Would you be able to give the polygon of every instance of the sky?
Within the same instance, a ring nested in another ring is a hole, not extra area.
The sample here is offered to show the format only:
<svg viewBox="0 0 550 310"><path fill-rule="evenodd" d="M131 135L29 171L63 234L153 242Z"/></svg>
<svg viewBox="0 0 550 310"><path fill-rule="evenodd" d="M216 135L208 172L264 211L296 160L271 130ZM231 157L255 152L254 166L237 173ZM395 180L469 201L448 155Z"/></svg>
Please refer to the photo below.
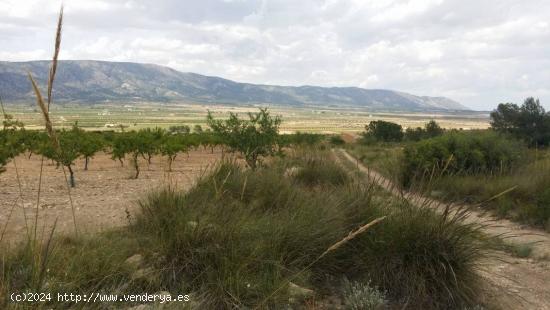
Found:
<svg viewBox="0 0 550 310"><path fill-rule="evenodd" d="M539 98L544 106L550 111L550 0L302 0L259 1L236 0L110 0L64 0L65 14L61 59L86 59L151 63L168 66L178 70L222 77L241 82L284 85L352 86L367 88L399 90L417 95L446 96L476 110L491 110L500 102L521 102L528 96ZM50 0L0 0L0 61L24 61L51 58L57 15L62 1Z"/></svg>

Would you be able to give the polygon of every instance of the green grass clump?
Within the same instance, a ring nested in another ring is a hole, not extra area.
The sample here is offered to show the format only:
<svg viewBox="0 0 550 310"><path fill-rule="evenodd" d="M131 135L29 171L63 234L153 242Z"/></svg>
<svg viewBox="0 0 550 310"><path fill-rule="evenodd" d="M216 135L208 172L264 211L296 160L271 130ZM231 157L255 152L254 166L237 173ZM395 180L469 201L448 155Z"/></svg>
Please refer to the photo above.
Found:
<svg viewBox="0 0 550 310"><path fill-rule="evenodd" d="M311 186L320 185L331 185L335 186L347 184L350 180L350 179L346 171L340 166L333 161L319 158L310 158L304 162L302 166L298 169L293 178L300 183Z"/></svg>

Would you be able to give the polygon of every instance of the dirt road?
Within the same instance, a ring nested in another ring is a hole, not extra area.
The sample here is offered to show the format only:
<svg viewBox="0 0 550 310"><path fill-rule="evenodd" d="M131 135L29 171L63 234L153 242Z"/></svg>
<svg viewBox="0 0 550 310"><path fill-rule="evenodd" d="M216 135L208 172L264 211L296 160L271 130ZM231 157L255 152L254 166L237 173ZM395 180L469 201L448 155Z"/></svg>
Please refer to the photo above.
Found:
<svg viewBox="0 0 550 310"><path fill-rule="evenodd" d="M535 229L524 227L516 223L506 220L497 219L488 214L473 210L465 220L467 222L474 222L486 225L484 230L487 234L505 237L507 241L516 244L532 244L533 251L529 258L516 258L507 253L501 252L482 263L481 275L488 281L483 295L488 304L494 305L501 309L550 309L550 234ZM448 204L413 193L399 190L391 181L375 171L364 166L343 149L335 151L337 156L342 160L346 160L354 164L365 176L393 194L404 197L415 205L419 205L428 203L435 208L444 209ZM465 206L451 205L451 209L456 209Z"/></svg>

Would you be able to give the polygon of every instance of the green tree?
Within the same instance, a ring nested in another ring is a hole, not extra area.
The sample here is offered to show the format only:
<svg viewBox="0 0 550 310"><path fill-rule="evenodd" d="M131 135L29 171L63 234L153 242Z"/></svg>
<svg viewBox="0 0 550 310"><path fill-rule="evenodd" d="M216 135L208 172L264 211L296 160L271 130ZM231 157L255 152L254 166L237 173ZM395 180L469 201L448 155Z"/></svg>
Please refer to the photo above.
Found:
<svg viewBox="0 0 550 310"><path fill-rule="evenodd" d="M490 113L491 121L491 127L500 132L510 133L526 141L529 145L533 146L550 145L550 113L547 113L538 100L531 97L525 100L521 107L512 103L499 104L497 109Z"/></svg>
<svg viewBox="0 0 550 310"><path fill-rule="evenodd" d="M23 143L23 139L26 135L23 123L19 121L14 119L13 116L4 112L3 114L4 118L2 131L0 133L0 173L5 171L5 167L10 160L25 150L25 144ZM3 110L3 106L2 104L2 112Z"/></svg>
<svg viewBox="0 0 550 310"><path fill-rule="evenodd" d="M74 165L74 161L81 155L80 151L81 147L81 138L82 134L80 129L75 124L72 129L68 131L64 129L60 132L58 136L59 148L52 144L56 143L51 139L49 141L55 151L55 160L60 164L67 168L69 172L70 176L70 183L71 187L75 187L75 180L73 167Z"/></svg>
<svg viewBox="0 0 550 310"><path fill-rule="evenodd" d="M237 114L230 113L229 119L223 120L215 120L209 111L207 118L207 123L212 129L213 133L219 136L230 149L230 151L238 151L243 155L247 164L250 168L255 169L261 157L270 156L275 154L279 134L278 134L281 118L277 116L272 118L267 109L260 109L258 113L248 113L248 119L240 119Z"/></svg>
<svg viewBox="0 0 550 310"><path fill-rule="evenodd" d="M165 130L158 128L153 129L148 128L142 129L138 132L135 142L139 142L141 144L133 147L139 149L140 155L146 159L148 164L151 164L151 160L153 156L159 153L160 149L160 145L165 134Z"/></svg>
<svg viewBox="0 0 550 310"><path fill-rule="evenodd" d="M444 133L444 129L440 127L438 123L434 120L430 120L429 122L425 124L425 128L426 136L427 138L431 138L442 135Z"/></svg>
<svg viewBox="0 0 550 310"><path fill-rule="evenodd" d="M168 160L168 170L172 172L172 164L176 157L180 152L187 152L189 147L185 140L185 136L179 135L165 135L160 146L160 151L162 155L167 156Z"/></svg>
<svg viewBox="0 0 550 310"><path fill-rule="evenodd" d="M84 170L88 170L88 166L90 158L92 158L95 154L103 149L105 145L104 141L101 135L97 133L91 132L86 132L82 131L80 134L81 138L80 143L80 154L85 158L85 163Z"/></svg>
<svg viewBox="0 0 550 310"><path fill-rule="evenodd" d="M365 131L363 134L364 140L373 139L377 141L390 142L398 142L402 140L403 136L403 129L401 125L394 123L380 120L378 121L372 121L365 127Z"/></svg>
<svg viewBox="0 0 550 310"><path fill-rule="evenodd" d="M131 134L125 133L118 133L113 136L111 147L111 154L113 160L118 160L123 168L124 165L124 161L126 154L130 153L131 143L129 136Z"/></svg>

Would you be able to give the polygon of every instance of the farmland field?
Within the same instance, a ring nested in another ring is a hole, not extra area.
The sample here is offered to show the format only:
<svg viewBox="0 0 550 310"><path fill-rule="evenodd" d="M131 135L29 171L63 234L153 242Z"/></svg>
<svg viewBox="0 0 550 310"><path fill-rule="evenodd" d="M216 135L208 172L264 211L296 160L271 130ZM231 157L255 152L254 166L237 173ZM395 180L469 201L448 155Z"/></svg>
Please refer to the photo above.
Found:
<svg viewBox="0 0 550 310"><path fill-rule="evenodd" d="M129 163L122 168L118 161L113 161L109 154L99 153L92 160L87 171L83 170L84 160L78 160L75 164L78 188L71 190L71 197L76 208L76 220L80 230L84 232L96 232L115 227L127 225L136 207L136 201L150 191L167 185L184 190L192 186L195 180L220 158L220 153L216 149L213 154L209 151L195 150L179 156L173 163L172 172L167 172L165 157L154 156L150 165L141 159L143 167L140 179L132 179L133 169ZM5 173L0 174L0 221L4 226L9 218L5 238L12 242L19 241L26 236L25 216L29 222L27 226L32 226L37 210L38 177L40 169L40 155L35 155L29 158L25 155L19 155L14 161L17 165L17 173L12 163ZM56 230L63 233L72 232L73 222L70 203L66 188L62 169L49 161L44 163L40 202L38 208L38 227L42 230L50 230L54 220L58 220ZM17 175L21 183L21 192Z"/></svg>
<svg viewBox="0 0 550 310"><path fill-rule="evenodd" d="M227 116L229 112L244 113L257 110L257 106L239 107L226 105L176 104L141 103L137 104L103 104L89 105L61 104L57 103L51 110L52 120L56 128L72 126L76 120L81 128L92 130L104 130L122 125L131 130L147 127L157 127L166 128L177 125L188 125L192 127L197 124L205 127L205 116L208 110L212 111L216 117ZM479 129L489 127L489 121L487 113L481 112L470 112L442 114L382 112L370 112L365 109L352 108L288 107L270 107L273 114L283 116L282 132L293 132L297 131L323 133L361 132L371 120L385 120L395 122L407 127L415 127L422 126L430 119L436 120L442 127L447 128ZM43 127L42 117L34 103L28 104L11 104L6 106L6 111L23 122L28 129Z"/></svg>

